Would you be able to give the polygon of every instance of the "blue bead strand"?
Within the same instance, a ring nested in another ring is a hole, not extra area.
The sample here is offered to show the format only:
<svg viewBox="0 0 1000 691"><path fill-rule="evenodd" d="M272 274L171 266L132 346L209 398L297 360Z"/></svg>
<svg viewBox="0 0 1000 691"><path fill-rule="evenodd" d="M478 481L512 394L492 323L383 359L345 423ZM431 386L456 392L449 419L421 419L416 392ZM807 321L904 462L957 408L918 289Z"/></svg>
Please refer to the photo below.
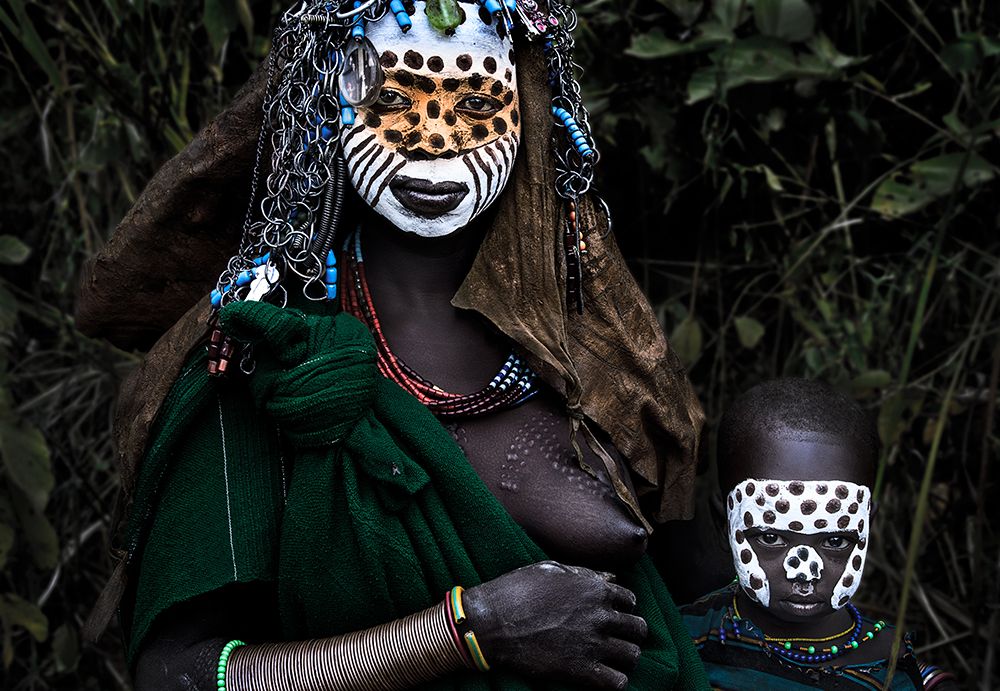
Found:
<svg viewBox="0 0 1000 691"><path fill-rule="evenodd" d="M400 29L405 33L409 31L412 25L412 22L403 4L402 0L391 0L389 4L389 8L395 18Z"/></svg>
<svg viewBox="0 0 1000 691"><path fill-rule="evenodd" d="M336 266L337 262L335 253L330 249L327 253L325 265L324 284L326 288L326 295L328 300L332 301L337 299L337 292L338 272Z"/></svg>
<svg viewBox="0 0 1000 691"><path fill-rule="evenodd" d="M552 114L563 124L571 141L581 157L586 158L592 157L596 154L591 146L588 138L573 116L565 109L558 106L552 106Z"/></svg>

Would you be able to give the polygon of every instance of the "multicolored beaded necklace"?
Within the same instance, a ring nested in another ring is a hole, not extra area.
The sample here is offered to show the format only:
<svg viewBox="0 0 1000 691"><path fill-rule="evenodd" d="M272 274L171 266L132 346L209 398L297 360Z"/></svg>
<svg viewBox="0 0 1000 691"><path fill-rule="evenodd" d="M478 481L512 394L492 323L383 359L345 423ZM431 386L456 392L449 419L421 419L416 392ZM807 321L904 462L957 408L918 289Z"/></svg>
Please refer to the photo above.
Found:
<svg viewBox="0 0 1000 691"><path fill-rule="evenodd" d="M341 298L342 309L366 323L375 338L379 370L383 375L395 382L425 405L436 415L444 418L477 416L518 406L539 392L535 382L537 374L512 351L497 374L485 387L473 393L461 394L446 392L421 376L392 352L382 330L367 283L360 240L360 232L356 231L344 244L344 265L348 270Z"/></svg>
<svg viewBox="0 0 1000 691"><path fill-rule="evenodd" d="M799 642L806 642L812 640L823 642L835 640L849 634L848 640L841 645L833 645L823 648L818 648L814 645L796 646L789 640L765 636L763 641L753 640L762 648L770 651L786 659L806 664L826 662L859 648L859 644L872 640L885 626L885 622L881 620L874 624L872 629L862 635L863 625L861 614L853 604L847 602L846 607L854 622L852 627L839 634L822 639L800 639ZM744 621L739 612L734 595L730 619L734 635L737 640L741 640L740 622ZM719 629L719 641L724 645L727 637L724 620Z"/></svg>

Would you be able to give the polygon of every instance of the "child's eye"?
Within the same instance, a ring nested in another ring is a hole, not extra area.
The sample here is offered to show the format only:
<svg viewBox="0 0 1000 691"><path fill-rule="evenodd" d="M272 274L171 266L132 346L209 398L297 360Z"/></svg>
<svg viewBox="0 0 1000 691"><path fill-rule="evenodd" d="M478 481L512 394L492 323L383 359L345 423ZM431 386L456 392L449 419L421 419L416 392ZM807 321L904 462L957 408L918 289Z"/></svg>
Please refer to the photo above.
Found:
<svg viewBox="0 0 1000 691"><path fill-rule="evenodd" d="M822 546L824 548L834 550L842 550L847 548L851 543L847 538L840 536L831 536L823 541Z"/></svg>
<svg viewBox="0 0 1000 691"><path fill-rule="evenodd" d="M762 545L770 547L779 547L787 544L785 540L780 535L773 533L763 533L754 538Z"/></svg>

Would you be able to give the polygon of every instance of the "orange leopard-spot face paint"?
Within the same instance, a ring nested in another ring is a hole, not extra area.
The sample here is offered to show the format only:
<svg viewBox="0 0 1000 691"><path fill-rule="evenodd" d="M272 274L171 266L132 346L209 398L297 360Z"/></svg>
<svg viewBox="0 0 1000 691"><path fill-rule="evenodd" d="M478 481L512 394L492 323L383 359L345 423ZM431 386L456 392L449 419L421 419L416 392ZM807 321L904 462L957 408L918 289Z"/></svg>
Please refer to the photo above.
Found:
<svg viewBox="0 0 1000 691"><path fill-rule="evenodd" d="M358 109L357 124L341 133L345 158L353 186L368 204L402 230L429 237L445 235L464 227L493 203L507 183L516 156L520 134L515 65L510 37L502 36L473 13L450 37L435 32L423 16L424 3L417 1L412 30L402 35L391 15L368 27L366 33L379 52L386 79L376 104Z"/></svg>

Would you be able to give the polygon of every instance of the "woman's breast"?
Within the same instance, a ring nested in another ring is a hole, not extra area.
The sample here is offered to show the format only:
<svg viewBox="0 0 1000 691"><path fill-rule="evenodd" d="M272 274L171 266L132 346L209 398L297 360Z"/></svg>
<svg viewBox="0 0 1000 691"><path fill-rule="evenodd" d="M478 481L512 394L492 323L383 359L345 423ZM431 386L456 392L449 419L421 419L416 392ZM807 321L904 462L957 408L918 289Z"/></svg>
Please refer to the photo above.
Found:
<svg viewBox="0 0 1000 691"><path fill-rule="evenodd" d="M645 552L648 535L623 502L618 499L600 459L587 445L581 433L577 440L585 461L595 472L593 476L582 469L570 440L570 421L561 411L556 400L539 396L518 408L491 416L449 425L450 430L483 481L520 526L555 560L611 571L633 563ZM622 468L623 478L628 472Z"/></svg>

